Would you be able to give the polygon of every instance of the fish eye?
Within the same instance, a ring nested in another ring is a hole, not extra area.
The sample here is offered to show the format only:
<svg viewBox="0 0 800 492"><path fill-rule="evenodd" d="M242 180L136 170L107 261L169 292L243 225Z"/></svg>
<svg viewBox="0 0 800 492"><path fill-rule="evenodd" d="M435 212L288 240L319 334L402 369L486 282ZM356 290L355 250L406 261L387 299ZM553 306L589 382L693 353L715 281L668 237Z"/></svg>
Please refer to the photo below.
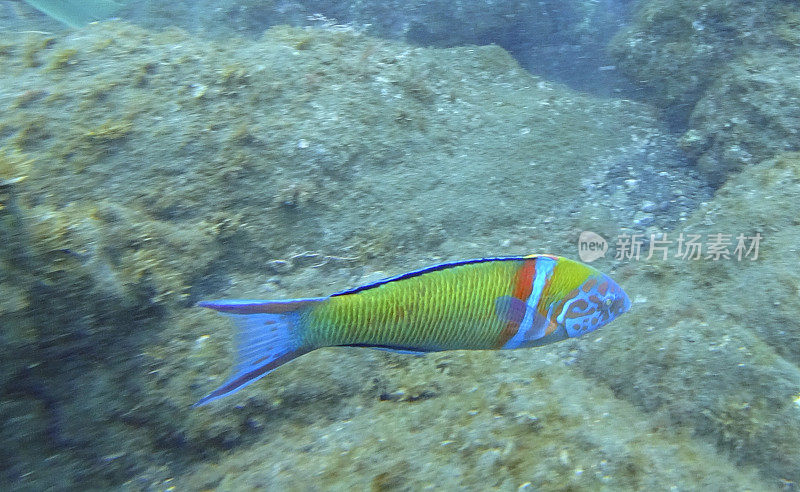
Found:
<svg viewBox="0 0 800 492"><path fill-rule="evenodd" d="M603 302L606 307L609 308L611 307L613 303L613 299L609 297L606 297Z"/></svg>

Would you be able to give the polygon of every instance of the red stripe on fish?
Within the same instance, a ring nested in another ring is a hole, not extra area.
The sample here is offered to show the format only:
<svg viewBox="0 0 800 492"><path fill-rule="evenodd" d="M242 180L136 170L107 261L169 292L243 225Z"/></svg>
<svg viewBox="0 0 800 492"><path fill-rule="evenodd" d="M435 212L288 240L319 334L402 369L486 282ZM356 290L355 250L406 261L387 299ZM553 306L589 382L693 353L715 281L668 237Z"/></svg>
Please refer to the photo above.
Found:
<svg viewBox="0 0 800 492"><path fill-rule="evenodd" d="M536 259L524 260L522 266L516 275L512 296L517 299L525 303L527 302L532 292L532 286L536 271ZM518 332L521 320L510 320L502 330L495 344L496 349L502 348Z"/></svg>

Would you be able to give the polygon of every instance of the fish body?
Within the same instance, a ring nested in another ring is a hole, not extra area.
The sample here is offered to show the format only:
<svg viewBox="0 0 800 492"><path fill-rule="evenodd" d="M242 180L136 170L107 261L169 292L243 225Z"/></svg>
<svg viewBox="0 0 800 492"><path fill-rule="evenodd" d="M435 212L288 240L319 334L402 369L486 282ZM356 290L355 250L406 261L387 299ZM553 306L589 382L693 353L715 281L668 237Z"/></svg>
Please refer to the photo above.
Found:
<svg viewBox="0 0 800 492"><path fill-rule="evenodd" d="M238 326L238 363L234 376L195 405L201 405L228 395L257 380L281 365L312 350L330 346L358 346L417 353L462 349L511 349L537 346L588 333L608 323L631 308L629 298L613 280L590 266L565 258L548 255L485 258L440 264L320 298L282 300L224 300L199 302L199 306L210 308L231 316Z"/></svg>

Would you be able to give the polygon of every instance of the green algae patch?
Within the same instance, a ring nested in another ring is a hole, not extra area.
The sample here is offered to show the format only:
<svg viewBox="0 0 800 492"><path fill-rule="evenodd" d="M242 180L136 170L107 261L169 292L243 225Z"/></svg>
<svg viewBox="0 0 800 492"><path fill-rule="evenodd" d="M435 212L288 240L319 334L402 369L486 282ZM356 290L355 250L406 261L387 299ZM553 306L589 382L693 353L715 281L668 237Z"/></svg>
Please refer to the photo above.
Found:
<svg viewBox="0 0 800 492"><path fill-rule="evenodd" d="M22 54L20 60L23 66L27 68L34 68L39 67L42 63L40 56L53 46L56 41L55 38L45 33L31 33L26 36L26 39L20 50Z"/></svg>
<svg viewBox="0 0 800 492"><path fill-rule="evenodd" d="M77 49L73 48L69 48L58 51L54 54L47 68L49 70L62 70L76 63L76 55L79 53Z"/></svg>
<svg viewBox="0 0 800 492"><path fill-rule="evenodd" d="M22 153L17 150L13 150L3 147L0 150L0 180L7 182L15 182L25 178L30 172L34 160L27 155Z"/></svg>
<svg viewBox="0 0 800 492"><path fill-rule="evenodd" d="M87 130L84 135L87 140L101 144L109 144L128 136L131 131L132 123L126 120L117 120L119 121L110 120L94 128Z"/></svg>

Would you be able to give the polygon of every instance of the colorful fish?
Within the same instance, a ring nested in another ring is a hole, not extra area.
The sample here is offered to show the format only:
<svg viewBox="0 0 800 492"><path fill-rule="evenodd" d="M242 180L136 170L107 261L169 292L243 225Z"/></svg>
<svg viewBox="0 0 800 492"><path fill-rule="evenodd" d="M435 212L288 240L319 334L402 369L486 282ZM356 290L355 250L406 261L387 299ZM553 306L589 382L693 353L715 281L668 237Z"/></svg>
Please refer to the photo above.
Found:
<svg viewBox="0 0 800 492"><path fill-rule="evenodd" d="M229 395L254 382L289 361L318 348L332 346L355 346L416 353L461 349L511 349L537 346L592 332L630 309L630 300L620 286L607 276L585 264L552 255L485 258L439 264L320 298L280 300L227 300L204 301L197 304L231 316L238 327L238 362L234 375L218 388L197 402L198 406Z"/></svg>

